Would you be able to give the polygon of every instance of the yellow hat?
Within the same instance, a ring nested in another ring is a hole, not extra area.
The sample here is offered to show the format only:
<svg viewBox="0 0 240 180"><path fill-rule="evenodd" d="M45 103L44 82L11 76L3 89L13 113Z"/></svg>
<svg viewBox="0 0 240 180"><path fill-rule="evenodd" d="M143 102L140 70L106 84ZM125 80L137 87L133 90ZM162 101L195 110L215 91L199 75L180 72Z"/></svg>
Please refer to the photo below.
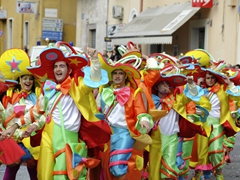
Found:
<svg viewBox="0 0 240 180"><path fill-rule="evenodd" d="M21 75L31 74L27 69L30 65L30 60L26 52L21 49L10 49L8 50L7 50L1 55L0 60L0 70L5 79L12 80L17 80L17 78L23 76Z"/></svg>
<svg viewBox="0 0 240 180"><path fill-rule="evenodd" d="M202 49L194 49L196 50L192 50L186 53L184 56L190 56L195 58L200 65L201 67L205 67L207 68L211 66L211 61L215 61L214 60L211 54L206 51Z"/></svg>

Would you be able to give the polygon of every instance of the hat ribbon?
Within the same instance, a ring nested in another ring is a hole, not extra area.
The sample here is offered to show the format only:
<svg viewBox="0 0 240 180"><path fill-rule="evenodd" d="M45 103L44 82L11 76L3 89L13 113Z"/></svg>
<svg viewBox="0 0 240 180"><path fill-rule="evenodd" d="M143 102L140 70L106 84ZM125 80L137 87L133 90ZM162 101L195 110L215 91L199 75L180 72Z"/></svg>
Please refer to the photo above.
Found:
<svg viewBox="0 0 240 180"><path fill-rule="evenodd" d="M102 98L106 105L111 106L111 105L114 101L116 99L117 101L121 106L125 104L128 100L130 96L130 88L126 86L126 87L121 88L119 91L115 91L110 88L103 88L102 97Z"/></svg>

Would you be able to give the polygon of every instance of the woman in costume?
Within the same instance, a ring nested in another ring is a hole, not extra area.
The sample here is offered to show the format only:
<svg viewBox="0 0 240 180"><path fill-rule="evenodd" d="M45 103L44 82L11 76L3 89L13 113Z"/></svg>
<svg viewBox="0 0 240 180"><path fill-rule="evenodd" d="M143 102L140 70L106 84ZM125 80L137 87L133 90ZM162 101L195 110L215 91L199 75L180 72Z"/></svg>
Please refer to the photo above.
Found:
<svg viewBox="0 0 240 180"><path fill-rule="evenodd" d="M4 77L13 80L17 80L18 84L8 89L6 95L2 98L2 102L4 109L2 110L3 122L3 126L6 130L1 133L1 139L5 139L7 134L8 129L10 127L15 123L16 119L22 117L32 106L36 104L35 83L34 78L31 74L25 67L30 65L30 61L27 54L23 50L17 49L10 49L3 53L0 59L1 68L0 69ZM31 180L37 180L37 163L39 147L33 148L30 144L29 138L22 140L21 135L23 129L18 129L12 137L24 151L25 155L21 157L20 162L16 162L13 164L7 164L3 180L14 180L21 164L23 163L26 164L29 175ZM11 156L10 151L8 156ZM3 153L7 153L6 151Z"/></svg>
<svg viewBox="0 0 240 180"><path fill-rule="evenodd" d="M218 62L212 62L211 68L206 68L205 78L205 82L206 88L204 89L205 93L203 94L208 98L212 105L212 108L207 119L208 126L212 126L212 131L209 138L203 137L198 136L194 141L194 147L192 152L191 167L195 167L196 173L192 179L197 180L201 178L201 172L203 171L204 178L207 180L211 178L211 174L214 173L217 180L223 180L224 178L222 173L222 169L225 165L223 143L224 135L231 136L240 130L236 125L234 120L231 115L229 104L231 97L226 93L228 88L231 90L235 88L231 83L229 79L226 75L220 74L219 72L225 65L225 61L220 61Z"/></svg>

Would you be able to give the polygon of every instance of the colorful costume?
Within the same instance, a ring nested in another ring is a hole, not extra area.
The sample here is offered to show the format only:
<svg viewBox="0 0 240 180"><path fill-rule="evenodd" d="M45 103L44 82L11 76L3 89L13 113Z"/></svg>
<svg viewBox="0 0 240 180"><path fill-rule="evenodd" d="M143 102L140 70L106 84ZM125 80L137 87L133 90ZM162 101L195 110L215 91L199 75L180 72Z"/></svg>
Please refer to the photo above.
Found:
<svg viewBox="0 0 240 180"><path fill-rule="evenodd" d="M154 132L154 137L157 133L162 146L151 144L156 148L152 150L152 153L161 150L162 155L162 159L157 159L150 154L150 163L160 165L159 161L161 161L161 167L150 166L150 171L154 168L153 172L158 172L160 168L161 176L160 174L161 179L164 178L168 178L177 179L179 172L178 166L182 165L177 163L183 163L177 158L177 154L182 152L179 150L178 152L179 137L192 137L196 133L205 134L207 133L203 130L203 126L201 122L188 117L185 105L189 103L192 99L196 102L201 104L205 109L210 109L210 104L204 98L200 98L202 94L201 89L196 87L187 86L182 95L176 87L174 92L170 93L166 98L160 99L157 95L153 94L153 101L154 99L156 109L161 109L168 110L168 114L162 118L156 123L156 127L157 128L153 129L159 133ZM159 73L154 86L161 82L167 81L170 85L170 87L182 86L186 83L185 79L186 77L180 74L176 75L163 75ZM191 94L192 91L189 92L189 88L195 89L194 95ZM185 130L191 127L192 131ZM167 67L171 69L171 66L165 66L166 69ZM152 88L154 93L155 88ZM164 70L160 71L163 72ZM161 149L158 148L161 147Z"/></svg>
<svg viewBox="0 0 240 180"><path fill-rule="evenodd" d="M111 86L104 88L101 94L101 107L104 117L109 124L112 129L113 134L106 150L104 153L103 164L104 179L108 180L125 175L127 179L141 179L141 171L143 167L143 150L146 146L152 142L150 137L146 134L146 130L141 131L140 125L140 121L150 121L150 125L153 125L151 116L147 114L145 109L141 94L137 94L134 98L134 93L137 85L134 79L139 79L140 75L138 71L133 67L131 65L119 63L118 62L114 65L110 65L102 58L100 58L102 65L103 69L108 70L110 82L111 80L111 73L115 70L121 69L126 73L129 85L121 88L118 88Z"/></svg>
<svg viewBox="0 0 240 180"><path fill-rule="evenodd" d="M236 125L235 121L232 117L230 111L229 103L225 103L230 101L230 96L226 93L227 89L226 84L219 84L224 82L222 76L223 75L210 69L205 70L210 73L216 77L217 81L215 85L205 90L205 96L208 98L212 105L212 108L209 114L207 121L208 126L212 126L213 130L211 133L209 138L199 136L195 139L191 162L191 167L195 167L196 170L204 170L204 178L210 178L211 171L214 170L221 172L216 174L217 179L223 179L223 174L222 176L221 170L225 165L223 144L224 134L227 136L231 136L240 130Z"/></svg>
<svg viewBox="0 0 240 180"><path fill-rule="evenodd" d="M84 70L84 79L80 76L76 76L73 78L68 77L64 82L58 85L54 81L48 80L43 84L43 93L39 98L36 106L33 107L31 112L24 116L24 121L31 121L31 119L35 119L38 121L34 122L39 128L43 128L41 140L41 145L38 168L38 180L55 179L86 179L87 173L85 167L92 168L98 165L100 161L96 159L87 158L87 148L95 148L102 145L109 140L110 134L110 129L108 129L108 125L102 121L100 121L93 115L97 111L95 101L92 92L93 88L96 88L100 85L106 84L108 81L105 70L101 70L98 60L96 61L91 61L91 67L85 67ZM40 54L41 65L38 67L29 69L34 75L40 78L54 79L53 68L55 62L60 61L65 61L72 69L74 75L82 74L81 69L88 64L88 59L82 55L76 55L64 56L63 52L57 48L48 48ZM97 133L102 133L102 139L97 139ZM94 82L90 79L95 77ZM20 120L17 124L22 125ZM93 74L97 72L97 76ZM102 126L102 130L100 129L100 125Z"/></svg>
<svg viewBox="0 0 240 180"><path fill-rule="evenodd" d="M6 51L2 55L0 59L1 66L1 70L4 76L5 77L12 80L12 84L7 91L7 94L2 98L2 102L5 109L4 109L2 113L3 123L3 127L7 129L13 125L16 121L16 119L22 117L31 107L35 105L36 101L36 97L35 93L30 91L26 93L24 89L18 89L13 92L14 87L18 85L13 86L14 80L19 79L19 85L24 75L32 75L25 67L30 65L30 61L28 56L25 52L20 49L11 49ZM39 147L32 147L30 144L30 137L22 140L20 136L23 130L24 129L17 129L17 130L12 138L18 143L19 147L21 147L25 155L21 157L20 161L13 162L17 164L15 165L7 166L4 177L4 179L15 179L16 174L22 162L27 164L28 171L31 179L32 180L36 179L36 168L39 152ZM7 154L8 158L11 158L11 156L17 156L12 154L11 155L11 151L7 151L5 150L4 154ZM27 126L28 124L24 125Z"/></svg>

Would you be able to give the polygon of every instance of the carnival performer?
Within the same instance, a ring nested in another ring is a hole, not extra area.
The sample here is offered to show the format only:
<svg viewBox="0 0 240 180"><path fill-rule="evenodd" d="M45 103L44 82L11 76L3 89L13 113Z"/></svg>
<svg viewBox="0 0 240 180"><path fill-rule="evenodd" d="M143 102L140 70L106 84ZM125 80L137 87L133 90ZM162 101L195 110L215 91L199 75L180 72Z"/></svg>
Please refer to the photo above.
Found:
<svg viewBox="0 0 240 180"><path fill-rule="evenodd" d="M178 148L179 144L179 137L193 137L197 133L206 135L206 132L203 128L202 122L200 121L189 118L187 114L186 105L192 101L199 104L202 107L207 110L211 108L210 104L205 98L201 97L203 93L200 87L196 86L192 78L193 77L187 77L176 72L168 74L168 72L174 72L175 66L173 65L165 65L164 68L159 75L152 89L153 94L152 97L155 103L156 109L163 109L168 110L168 114L155 123L156 128L154 128L161 140L160 149L162 153L162 158L158 159L154 158L150 159L150 163L152 161L156 162L161 161L160 167L153 166L153 167L150 166L150 170L153 168L160 170L160 179L177 179L179 174L177 158L178 153L182 154L181 153L181 149ZM181 87L186 84L187 84L182 94L178 87ZM155 149L157 146L155 144Z"/></svg>
<svg viewBox="0 0 240 180"><path fill-rule="evenodd" d="M211 63L212 56L204 50L202 49L197 49L189 51L184 55L185 56L180 57L178 63L181 68L181 73L186 75L189 76L193 76L194 82L201 87L204 88L204 79L205 71L202 70L202 67L208 67L212 64ZM184 164L180 169L179 176L179 180L186 178L189 174L190 167L189 166L190 161L192 152L193 145L195 137L200 136L202 136L200 134L196 134L194 137L190 137L186 138L183 139L182 150L182 159L184 160ZM194 116L194 118L202 116L197 115L197 111L198 111L202 108L198 106L194 111L194 109L190 109L193 112L190 112L191 116ZM211 129L207 127L209 127L206 122L206 115L205 118L203 122L203 126L207 128L204 129L209 129L207 132L207 136L211 135L210 134ZM187 109L189 110L189 108L185 108Z"/></svg>
<svg viewBox="0 0 240 180"><path fill-rule="evenodd" d="M29 109L36 104L36 96L35 91L37 87L35 88L36 83L33 76L25 67L30 65L30 60L27 54L23 50L19 49L10 49L3 53L0 59L1 68L0 69L4 77L12 80L12 84L7 91L6 95L2 99L3 106L4 108L1 113L2 115L3 127L7 130L2 132L1 133L1 140L5 139L9 128L15 123L16 119L28 112ZM21 164L26 164L29 175L31 180L37 180L37 162L39 150L39 147L32 148L30 144L30 137L23 140L21 138L21 134L22 130L18 129L12 137L24 151L25 155L21 157L20 162L18 161L14 162L14 164L6 164L6 168L3 179L6 180L15 180L16 176ZM14 154L19 153L17 147L9 143L8 145L10 149L2 152L8 156L8 159L15 155L11 154L11 149L15 150ZM5 140L0 143L2 147L9 140ZM17 84L13 86L15 80L17 80Z"/></svg>
<svg viewBox="0 0 240 180"><path fill-rule="evenodd" d="M118 48L120 53L122 56L121 60L117 62L123 62L128 63L132 65L138 69L141 75L141 78L137 79L135 79L138 85L138 87L135 92L134 96L139 93L142 97L143 99L144 105L148 113L152 116L154 122L155 121L156 121L167 114L167 111L163 110L157 110L151 97L151 88L154 83L155 83L156 79L159 75L159 69L163 68L164 64L162 63L158 63L156 59L154 57L150 58L148 56L144 55L138 50L136 46L133 42L129 41L126 47L121 46ZM160 179L158 178L159 174L157 169L157 171L153 171L153 169L149 169L149 165L151 161L149 163L149 153L153 148L152 149L152 144L151 144L145 148L144 153L144 167L142 171L142 179ZM156 152L150 154L155 158L161 158L161 151L154 151ZM158 138L155 139L155 136L151 135L152 139L152 141L156 141L159 142ZM156 164L152 165L155 166ZM153 134L152 131L151 134Z"/></svg>
<svg viewBox="0 0 240 180"><path fill-rule="evenodd" d="M118 180L129 179L141 179L141 173L143 161L143 151L146 146L152 142L151 137L147 134L153 126L152 116L147 113L140 93L134 97L134 93L137 87L135 79L139 79L140 77L138 70L131 65L121 62L117 62L113 64L108 63L99 53L101 63L103 69L107 70L111 85L103 88L100 98L101 102L101 109L104 116L103 118L108 122L113 132L107 149L103 154L103 172L105 180L118 179Z"/></svg>
<svg viewBox="0 0 240 180"><path fill-rule="evenodd" d="M212 126L212 131L209 137L198 136L194 141L194 144L192 154L192 158L190 164L191 167L195 167L196 174L192 179L201 179L201 172L203 171L204 178L207 180L211 178L212 173L214 173L217 180L223 180L224 178L222 173L222 169L225 165L223 143L224 135L231 136L240 130L236 125L234 120L231 115L229 104L231 98L226 92L229 87L230 90L235 88L235 86L231 84L231 82L227 76L219 73L219 72L225 65L225 61L221 61L217 62L212 62L211 68L206 68L205 81L206 86L205 91L205 96L208 98L212 105L212 108L207 119L208 126Z"/></svg>
<svg viewBox="0 0 240 180"><path fill-rule="evenodd" d="M231 163L231 161L230 154L234 147L236 138L236 135L235 135L228 137L225 134L224 136L223 144L225 151L225 159L226 163ZM228 76L232 83L233 81L234 85L240 86L239 80L240 76L240 72L239 69L228 68L224 68L220 71L222 72ZM236 101L230 100L230 106L231 114L233 118L236 122L236 124L239 128L240 126L240 120L239 101Z"/></svg>
<svg viewBox="0 0 240 180"><path fill-rule="evenodd" d="M18 127L24 126L22 122L29 123L35 120L27 130L23 132L23 137L30 136L31 133L43 127L41 140L39 161L38 162L38 180L65 179L80 179L85 180L87 175L86 168L94 168L99 164L100 160L87 157L87 148L95 148L109 141L111 131L105 122L98 119L94 115L97 111L96 103L93 96L92 91L99 86L107 83L108 79L106 71L102 70L97 55L97 51L88 47L87 52L91 59L91 67L85 67L89 63L87 56L74 53L66 57L63 52L58 48L51 47L44 50L40 55L41 65L37 67L29 69L35 76L41 78L38 80L44 82L43 87L43 91L38 99L36 104L29 113L25 114L24 117L11 127L13 131ZM64 42L59 42L64 45L68 44ZM84 68L84 79L82 70ZM69 46L72 52L74 49ZM98 137L101 133L101 138Z"/></svg>

